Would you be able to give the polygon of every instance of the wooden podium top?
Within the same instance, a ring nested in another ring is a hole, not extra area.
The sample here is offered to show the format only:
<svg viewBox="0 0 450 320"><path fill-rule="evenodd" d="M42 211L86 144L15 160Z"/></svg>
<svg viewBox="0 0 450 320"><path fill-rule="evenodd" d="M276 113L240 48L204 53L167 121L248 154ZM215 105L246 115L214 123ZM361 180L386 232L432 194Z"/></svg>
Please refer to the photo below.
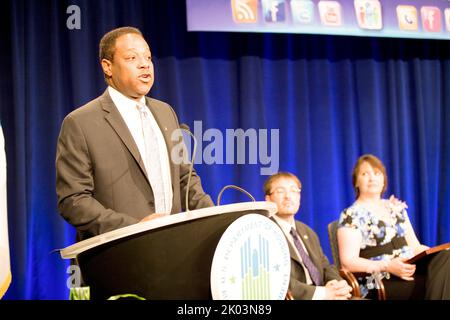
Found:
<svg viewBox="0 0 450 320"><path fill-rule="evenodd" d="M267 217L270 217L277 213L277 207L275 203L264 201L259 201L255 202L247 202L204 208L181 213L168 215L157 219L135 224L108 232L79 242L65 248L60 251L61 257L64 259L71 259L77 257L78 254L102 244L103 244L132 235L139 233L175 224L206 217L234 212L254 210L264 210L268 212Z"/></svg>

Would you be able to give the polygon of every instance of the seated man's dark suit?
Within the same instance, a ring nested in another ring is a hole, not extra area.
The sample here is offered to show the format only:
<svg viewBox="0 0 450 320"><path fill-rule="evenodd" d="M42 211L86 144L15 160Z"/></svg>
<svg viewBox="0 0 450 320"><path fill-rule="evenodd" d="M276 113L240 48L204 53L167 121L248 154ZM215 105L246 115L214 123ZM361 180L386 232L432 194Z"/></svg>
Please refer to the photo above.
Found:
<svg viewBox="0 0 450 320"><path fill-rule="evenodd" d="M307 225L299 221L295 221L297 233L299 234L311 259L319 270L322 276L324 285L329 281L334 279L338 280L342 280L336 267L330 264L321 247L319 239L316 233ZM308 286L304 269L292 244L288 241L291 260L291 274L290 278L289 289L294 299L310 300L313 296L316 288L313 284Z"/></svg>

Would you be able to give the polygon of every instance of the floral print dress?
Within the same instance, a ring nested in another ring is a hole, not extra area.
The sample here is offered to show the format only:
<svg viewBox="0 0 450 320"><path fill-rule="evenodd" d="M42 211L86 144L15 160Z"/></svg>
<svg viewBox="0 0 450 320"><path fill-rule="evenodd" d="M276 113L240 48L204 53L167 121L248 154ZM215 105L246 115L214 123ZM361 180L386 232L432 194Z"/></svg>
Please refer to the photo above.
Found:
<svg viewBox="0 0 450 320"><path fill-rule="evenodd" d="M406 230L407 213L405 209L396 207L387 200L382 200L389 211L390 221L385 221L380 219L373 213L360 204L355 202L352 206L343 210L340 216L338 227L347 227L355 229L361 233L362 239L360 249L362 250L371 247L379 246L391 242L394 237L404 237ZM383 260L388 261L394 258L400 257L405 258L409 258L413 256L412 249L406 245L393 251L392 254L384 254L369 258L372 260ZM368 278L364 279L359 279L363 295L367 294L372 285L367 283ZM388 275L383 272L382 277Z"/></svg>

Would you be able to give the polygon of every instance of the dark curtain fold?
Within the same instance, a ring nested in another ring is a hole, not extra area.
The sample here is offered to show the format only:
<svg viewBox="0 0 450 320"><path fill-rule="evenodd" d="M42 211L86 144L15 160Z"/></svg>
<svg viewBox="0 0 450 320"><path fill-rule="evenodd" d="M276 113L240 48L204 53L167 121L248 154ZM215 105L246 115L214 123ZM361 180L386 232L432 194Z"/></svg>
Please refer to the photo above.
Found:
<svg viewBox="0 0 450 320"><path fill-rule="evenodd" d="M68 299L66 263L52 250L74 244L74 230L57 214L54 165L56 142L61 122L67 113L101 94L106 87L98 60L98 42L104 33L116 27L130 25L140 28L149 42L154 56L156 81L150 95L170 103L176 110L181 122L187 123L193 131L201 125L203 136L200 142L204 154L214 140L209 129L218 129L225 142L227 129L268 130L268 139L279 129L279 142L269 144L269 151L279 149L279 170L295 172L303 182L302 205L297 217L315 229L330 259L326 225L354 200L350 174L354 163L362 153L372 153L380 157L387 166L389 181L388 195L393 194L407 201L411 220L421 241L430 246L450 241L450 46L448 41L246 33L186 32L185 1L111 1L49 1L16 0L2 2L0 69L0 114L6 141L8 168L9 224L13 283L6 297L10 299ZM225 163L228 150L224 147L222 156L224 164L208 164L206 158L196 165L206 190L215 198L223 186L236 183L250 192L259 200L263 200L262 185L266 177L261 174L263 156L258 155L258 164L251 164L247 153L246 164L237 164L236 151L232 163ZM69 30L66 26L68 5L78 5L81 10L81 30ZM249 200L245 196L229 189L223 196L223 203ZM246 152L253 146L246 144Z"/></svg>

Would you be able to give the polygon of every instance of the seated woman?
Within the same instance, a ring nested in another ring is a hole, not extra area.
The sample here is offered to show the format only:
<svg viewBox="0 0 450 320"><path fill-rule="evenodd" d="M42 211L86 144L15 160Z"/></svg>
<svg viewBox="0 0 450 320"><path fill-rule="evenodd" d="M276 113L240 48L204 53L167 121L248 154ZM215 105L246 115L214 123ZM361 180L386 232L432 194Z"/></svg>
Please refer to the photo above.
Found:
<svg viewBox="0 0 450 320"><path fill-rule="evenodd" d="M450 299L450 251L442 251L432 257L424 267L416 270L416 265L407 263L407 259L429 248L419 243L407 214L405 204L392 197L388 200L381 198L387 187L387 177L384 165L377 157L368 154L360 157L354 167L352 174L352 180L356 196L356 201L341 213L337 235L340 259L342 266L352 272L381 273L384 277L383 282L385 287L387 299ZM371 297L375 290L369 290L365 279L360 279L363 292L370 292L367 297Z"/></svg>

